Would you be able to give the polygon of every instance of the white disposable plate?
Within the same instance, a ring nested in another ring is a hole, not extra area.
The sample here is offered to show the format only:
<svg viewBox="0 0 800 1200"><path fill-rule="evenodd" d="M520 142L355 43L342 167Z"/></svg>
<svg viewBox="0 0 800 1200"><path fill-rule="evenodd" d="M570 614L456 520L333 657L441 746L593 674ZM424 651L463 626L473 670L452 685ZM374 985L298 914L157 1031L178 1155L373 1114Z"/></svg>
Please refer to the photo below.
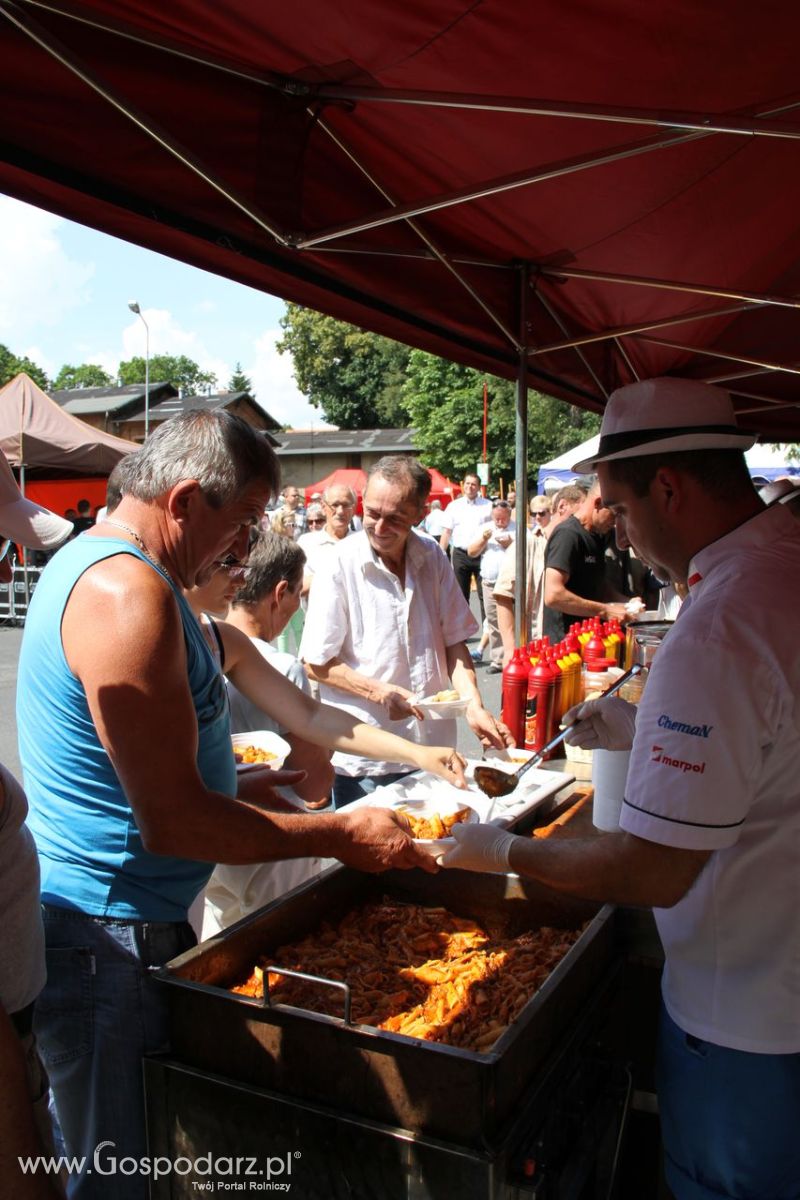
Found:
<svg viewBox="0 0 800 1200"><path fill-rule="evenodd" d="M439 719L449 719L461 716L467 709L469 702L467 698L460 698L456 700L437 701L431 696L413 699L412 703L417 707L422 710L426 718Z"/></svg>
<svg viewBox="0 0 800 1200"><path fill-rule="evenodd" d="M467 815L463 819L464 824L480 823L480 815L471 805L462 800L444 796L437 797L428 795L415 796L413 790L406 795L398 796L381 802L378 806L389 807L398 812L405 811L417 817L430 817L437 813L443 817L463 809L467 809ZM438 839L415 839L417 845L438 860L448 849L456 844L452 836Z"/></svg>
<svg viewBox="0 0 800 1200"><path fill-rule="evenodd" d="M280 769L290 752L291 747L283 738L271 731L254 731L249 733L234 734L231 739L234 752L245 750L248 746L252 746L276 756L263 763L236 763L238 772L246 772L262 766L272 769Z"/></svg>

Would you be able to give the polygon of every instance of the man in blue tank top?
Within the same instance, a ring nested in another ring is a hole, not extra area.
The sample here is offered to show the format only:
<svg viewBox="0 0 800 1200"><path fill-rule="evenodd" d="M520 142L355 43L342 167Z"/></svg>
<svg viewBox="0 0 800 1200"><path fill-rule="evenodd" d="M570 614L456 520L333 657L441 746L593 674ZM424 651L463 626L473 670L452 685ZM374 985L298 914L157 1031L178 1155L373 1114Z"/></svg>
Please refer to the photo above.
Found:
<svg viewBox="0 0 800 1200"><path fill-rule="evenodd" d="M138 1200L147 1194L147 1174L113 1172L114 1159L144 1159L146 1148L141 1056L167 1048L166 1013L147 972L187 949L195 941L185 915L218 861L235 864L314 855L333 856L361 869L380 870L390 866L430 866L430 862L388 810L309 816L265 811L257 802L271 800L273 785L298 781L298 772L250 772L236 780L224 683L181 589L206 583L223 562L246 560L250 527L257 524L279 481L278 462L264 438L236 416L223 411L188 413L162 425L124 464L121 502L112 515L64 547L43 572L26 623L18 679L18 729L33 830L41 862L49 976L36 1022L68 1154L86 1159L83 1170L70 1181L70 1197ZM462 764L449 748L418 747L310 700L270 668L254 650L253 661L242 661L235 682L266 708L280 703L285 725L336 749L355 745L377 757L394 756L463 784Z"/></svg>

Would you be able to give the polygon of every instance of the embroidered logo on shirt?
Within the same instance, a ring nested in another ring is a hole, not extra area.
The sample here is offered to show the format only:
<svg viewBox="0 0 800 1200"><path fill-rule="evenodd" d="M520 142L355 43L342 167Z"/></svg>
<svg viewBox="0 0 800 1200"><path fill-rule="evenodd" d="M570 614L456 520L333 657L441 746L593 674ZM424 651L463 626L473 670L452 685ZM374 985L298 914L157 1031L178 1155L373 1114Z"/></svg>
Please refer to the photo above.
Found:
<svg viewBox="0 0 800 1200"><path fill-rule="evenodd" d="M653 745L652 750L652 761L686 772L690 771L701 774L704 773L706 762L694 763L673 758L663 753L663 747L659 745Z"/></svg>
<svg viewBox="0 0 800 1200"><path fill-rule="evenodd" d="M709 738L714 727L703 724L693 725L686 723L673 720L666 714L661 714L657 723L659 727L664 728L687 735L705 738Z"/></svg>

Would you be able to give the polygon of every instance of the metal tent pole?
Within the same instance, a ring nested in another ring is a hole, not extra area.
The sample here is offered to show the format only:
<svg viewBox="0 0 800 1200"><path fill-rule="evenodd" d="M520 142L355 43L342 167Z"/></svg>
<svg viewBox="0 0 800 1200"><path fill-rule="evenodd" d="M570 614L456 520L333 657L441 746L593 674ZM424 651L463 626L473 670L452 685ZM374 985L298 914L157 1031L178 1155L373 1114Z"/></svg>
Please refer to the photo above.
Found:
<svg viewBox="0 0 800 1200"><path fill-rule="evenodd" d="M517 646L521 646L527 643L527 516L528 512L527 475L528 419L528 371L530 330L529 326L530 264L522 263L518 270L519 343L516 389L516 426L515 471L517 494L517 522L515 546L516 554L515 619L515 634Z"/></svg>

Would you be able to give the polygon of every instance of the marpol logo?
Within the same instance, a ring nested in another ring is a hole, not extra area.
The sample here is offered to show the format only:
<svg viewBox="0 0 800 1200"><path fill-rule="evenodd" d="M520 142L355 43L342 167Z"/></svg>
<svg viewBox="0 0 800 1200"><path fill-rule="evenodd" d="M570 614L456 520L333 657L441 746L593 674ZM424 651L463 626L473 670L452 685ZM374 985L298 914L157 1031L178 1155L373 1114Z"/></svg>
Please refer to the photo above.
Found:
<svg viewBox="0 0 800 1200"><path fill-rule="evenodd" d="M652 761L686 772L704 773L706 762L698 763L693 763L683 760L673 758L663 753L663 747L659 745L652 745Z"/></svg>
<svg viewBox="0 0 800 1200"><path fill-rule="evenodd" d="M709 738L714 727L703 724L691 725L687 723L676 721L671 718L666 714L661 714L658 719L658 727L668 729L672 731L692 736L704 738Z"/></svg>

